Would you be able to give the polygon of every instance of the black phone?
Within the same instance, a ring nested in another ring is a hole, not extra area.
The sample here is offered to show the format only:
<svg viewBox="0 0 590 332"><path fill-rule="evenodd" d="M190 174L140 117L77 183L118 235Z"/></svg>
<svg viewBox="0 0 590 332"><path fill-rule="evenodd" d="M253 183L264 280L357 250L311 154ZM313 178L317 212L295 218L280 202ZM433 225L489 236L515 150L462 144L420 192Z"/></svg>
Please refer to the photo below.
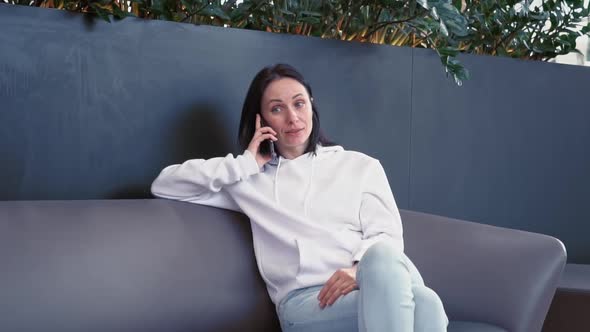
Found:
<svg viewBox="0 0 590 332"><path fill-rule="evenodd" d="M274 146L274 142L270 139L268 139L261 143L261 144L259 148L260 153L263 155L269 155L273 156L275 153ZM268 125L260 113L260 115L261 123L261 127L269 126Z"/></svg>

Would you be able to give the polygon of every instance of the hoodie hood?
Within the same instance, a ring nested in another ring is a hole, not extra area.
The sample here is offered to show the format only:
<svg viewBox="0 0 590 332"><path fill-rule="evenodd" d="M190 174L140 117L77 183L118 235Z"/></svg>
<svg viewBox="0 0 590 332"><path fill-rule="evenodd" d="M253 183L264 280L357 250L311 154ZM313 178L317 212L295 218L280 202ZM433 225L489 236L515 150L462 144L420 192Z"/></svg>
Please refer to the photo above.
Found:
<svg viewBox="0 0 590 332"><path fill-rule="evenodd" d="M287 160L275 153L273 153L272 158L268 163L271 167L276 165L276 169L273 182L273 197L276 204L280 206L281 205L278 192L279 192L280 180L280 172L281 164L284 160L290 162L296 162L302 166L300 167L309 167L310 169L308 173L309 177L306 183L307 187L305 191L303 208L304 216L309 216L308 212L311 204L309 199L313 183L314 169L315 161L317 157L328 153L342 151L344 150L342 146L334 145L336 146L323 146L319 144L316 147L316 153L310 152L291 160ZM311 161L307 160L311 158Z"/></svg>
<svg viewBox="0 0 590 332"><path fill-rule="evenodd" d="M316 147L316 153L318 156L322 154L333 152L344 151L343 147L339 145L327 146L323 146L319 143ZM272 153L272 159L266 164L274 166L278 166L280 162L280 159L284 159L276 153ZM300 158L306 155L310 157L316 157L313 152L309 152L297 158Z"/></svg>

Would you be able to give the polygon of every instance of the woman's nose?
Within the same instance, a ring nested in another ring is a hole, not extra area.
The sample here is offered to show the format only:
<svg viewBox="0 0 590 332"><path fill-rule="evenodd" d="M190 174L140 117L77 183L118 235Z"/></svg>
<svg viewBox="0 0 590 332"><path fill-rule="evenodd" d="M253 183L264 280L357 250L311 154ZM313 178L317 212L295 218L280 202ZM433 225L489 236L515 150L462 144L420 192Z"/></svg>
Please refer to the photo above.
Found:
<svg viewBox="0 0 590 332"><path fill-rule="evenodd" d="M298 119L298 115L296 111L292 108L289 108L288 112L288 116L287 118L289 122L296 122Z"/></svg>

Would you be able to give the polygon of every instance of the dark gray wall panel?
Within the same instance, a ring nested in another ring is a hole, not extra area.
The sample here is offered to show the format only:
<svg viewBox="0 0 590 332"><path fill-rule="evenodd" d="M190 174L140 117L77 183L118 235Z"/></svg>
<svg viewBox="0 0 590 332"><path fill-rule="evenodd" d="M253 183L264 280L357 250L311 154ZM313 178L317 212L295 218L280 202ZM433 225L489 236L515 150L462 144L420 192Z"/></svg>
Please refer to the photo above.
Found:
<svg viewBox="0 0 590 332"><path fill-rule="evenodd" d="M590 68L533 62L516 61L504 58L466 56L461 59L473 74L473 79L458 87L440 75L431 74L440 71L439 61L430 51L416 50L414 60L414 76L412 126L410 209L428 212L502 226L539 232L556 236L566 244L571 262L590 263L590 209L587 202L590 197L590 154L587 147L590 142L590 118L586 96L590 85Z"/></svg>
<svg viewBox="0 0 590 332"><path fill-rule="evenodd" d="M237 152L236 135L242 102L252 76L264 65L285 61L298 67L312 85L326 134L347 148L362 151L382 160L400 207L553 235L565 241L572 262L590 263L590 243L585 240L590 231L590 209L584 207L590 195L590 154L585 152L590 141L590 120L585 94L590 84L590 70L586 68L489 57L463 56L463 60L474 76L460 88L444 77L440 63L432 51L353 43L250 31L131 19L110 24L61 11L0 4L0 154L2 158L0 200L37 199L148 198L150 182L164 166L191 158L207 158Z"/></svg>
<svg viewBox="0 0 590 332"><path fill-rule="evenodd" d="M407 207L411 58L413 50L284 35L156 21L128 19L110 24L61 11L16 6L0 5L0 46L0 98L2 102L0 152L4 157L3 170L4 185L0 188L0 199L71 199L148 197L150 182L164 166L191 158L220 156L228 152L236 152L236 135L243 98L254 74L263 66L279 62L291 63L301 70L313 87L323 126L330 137L347 148L363 151L381 160L386 170L400 206Z"/></svg>

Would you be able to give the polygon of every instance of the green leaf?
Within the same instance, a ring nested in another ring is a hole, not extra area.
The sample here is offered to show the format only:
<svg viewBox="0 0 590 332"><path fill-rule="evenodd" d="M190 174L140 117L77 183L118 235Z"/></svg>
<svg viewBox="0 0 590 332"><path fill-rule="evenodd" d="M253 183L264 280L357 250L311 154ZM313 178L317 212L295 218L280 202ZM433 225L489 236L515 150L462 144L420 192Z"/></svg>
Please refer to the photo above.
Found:
<svg viewBox="0 0 590 332"><path fill-rule="evenodd" d="M261 16L260 19L262 23L265 27L272 27L273 25L269 20L264 17Z"/></svg>
<svg viewBox="0 0 590 332"><path fill-rule="evenodd" d="M280 12L286 15L295 16L296 14L286 9L279 9Z"/></svg>
<svg viewBox="0 0 590 332"><path fill-rule="evenodd" d="M280 24L286 25L290 22L283 17L279 15L275 15L274 17L273 15L273 21L277 23L282 23Z"/></svg>
<svg viewBox="0 0 590 332"><path fill-rule="evenodd" d="M467 36L469 33L468 29L466 24L463 24L454 20L447 20L449 21L445 21L445 23L449 31L455 35L462 37Z"/></svg>
<svg viewBox="0 0 590 332"><path fill-rule="evenodd" d="M231 19L223 10L221 7L213 5L208 5L210 6L205 7L199 14L207 16L212 16L217 17L223 20L230 21Z"/></svg>
<svg viewBox="0 0 590 332"><path fill-rule="evenodd" d="M440 18L440 21L443 22L446 27L450 33L460 36L466 36L468 33L467 27L468 25L467 19L458 11L458 9L451 4L447 2L435 5L437 6L432 8L436 8L436 12Z"/></svg>
<svg viewBox="0 0 590 332"><path fill-rule="evenodd" d="M122 19L128 16L129 14L121 9L119 6L113 3L112 7L114 16L118 19Z"/></svg>
<svg viewBox="0 0 590 332"><path fill-rule="evenodd" d="M246 13L243 7L237 6L239 7L235 9L230 12L230 21L234 23L242 21L246 17Z"/></svg>
<svg viewBox="0 0 590 332"><path fill-rule="evenodd" d="M462 64L455 58L446 56L441 56L440 59L448 74L452 76L456 84L460 87L463 83L463 81L470 79L470 74L468 70L464 68Z"/></svg>
<svg viewBox="0 0 590 332"><path fill-rule="evenodd" d="M94 8L94 13L98 15L99 17L105 21L110 23L111 21L109 15L110 13L107 11L98 6L98 4L96 3L90 3L89 5L93 10Z"/></svg>
<svg viewBox="0 0 590 332"><path fill-rule="evenodd" d="M549 16L549 13L545 12L541 12L543 13L535 14L529 14L529 17L536 20L541 21L546 21Z"/></svg>
<svg viewBox="0 0 590 332"><path fill-rule="evenodd" d="M300 18L298 21L306 23L314 24L318 24L320 21L320 19L316 17L302 17L304 18Z"/></svg>
<svg viewBox="0 0 590 332"><path fill-rule="evenodd" d="M455 56L460 52L455 48L447 47L443 47L436 50L440 53L438 54L449 56Z"/></svg>
<svg viewBox="0 0 590 332"><path fill-rule="evenodd" d="M441 33L446 37L448 37L449 33L447 28L445 24L441 20L439 27Z"/></svg>
<svg viewBox="0 0 590 332"><path fill-rule="evenodd" d="M320 17L322 16L321 13L310 11L302 11L301 10L300 15L303 15L315 17Z"/></svg>
<svg viewBox="0 0 590 332"><path fill-rule="evenodd" d="M414 16L415 14L416 9L417 5L417 1L415 0L410 0L409 12L410 16Z"/></svg>
<svg viewBox="0 0 590 332"><path fill-rule="evenodd" d="M422 6L424 8L428 10L429 8L430 10L430 7L427 0L416 0L416 2Z"/></svg>
<svg viewBox="0 0 590 332"><path fill-rule="evenodd" d="M553 29L557 28L558 24L558 21L556 16L552 13L550 16L551 29Z"/></svg>
<svg viewBox="0 0 590 332"><path fill-rule="evenodd" d="M191 10L193 8L194 4L194 0L180 0L182 5L188 10Z"/></svg>

